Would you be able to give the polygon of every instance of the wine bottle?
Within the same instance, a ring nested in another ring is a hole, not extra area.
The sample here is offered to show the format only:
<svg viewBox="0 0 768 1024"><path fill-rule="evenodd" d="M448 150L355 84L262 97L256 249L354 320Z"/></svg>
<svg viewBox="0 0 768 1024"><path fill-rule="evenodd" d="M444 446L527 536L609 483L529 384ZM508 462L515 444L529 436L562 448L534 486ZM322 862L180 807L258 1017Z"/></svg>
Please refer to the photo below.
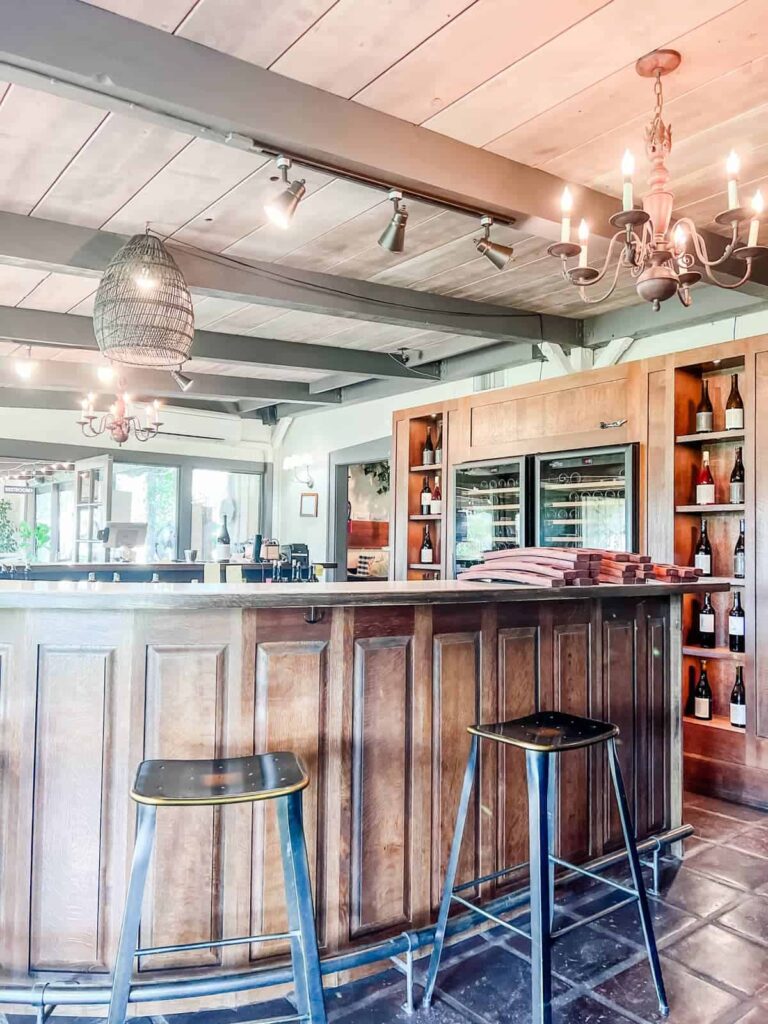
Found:
<svg viewBox="0 0 768 1024"><path fill-rule="evenodd" d="M439 421L437 431L437 439L435 445L435 464L442 464L443 456L443 446L442 427L442 423Z"/></svg>
<svg viewBox="0 0 768 1024"><path fill-rule="evenodd" d="M702 465L697 478L696 491L696 504L701 505L715 504L715 488L714 479L711 472L709 464L709 451L702 451Z"/></svg>
<svg viewBox="0 0 768 1024"><path fill-rule="evenodd" d="M745 614L741 602L741 595L739 590L734 591L733 603L729 611L728 620L728 627L729 649L733 652L741 653L745 651Z"/></svg>
<svg viewBox="0 0 768 1024"><path fill-rule="evenodd" d="M737 666L735 682L730 697L730 724L736 728L746 728L746 697L745 688L743 680L743 670L742 666Z"/></svg>
<svg viewBox="0 0 768 1024"><path fill-rule="evenodd" d="M431 495L430 504L430 514L437 515L441 514L442 508L442 499L439 481L439 477L436 476L434 488Z"/></svg>
<svg viewBox="0 0 768 1024"><path fill-rule="evenodd" d="M214 560L218 562L224 562L230 560L231 550L231 544L230 537L227 526L227 514L223 515L223 523L216 540L214 555Z"/></svg>
<svg viewBox="0 0 768 1024"><path fill-rule="evenodd" d="M694 566L702 570L702 576L712 576L712 551L709 539L706 519L702 517L701 524L701 531L699 539L695 549Z"/></svg>
<svg viewBox="0 0 768 1024"><path fill-rule="evenodd" d="M420 564L428 564L434 562L434 550L430 535L428 526L425 526L420 555Z"/></svg>
<svg viewBox="0 0 768 1024"><path fill-rule="evenodd" d="M695 432L708 432L713 430L713 406L709 395L708 380L702 380L702 384L701 397L696 409L695 420Z"/></svg>
<svg viewBox="0 0 768 1024"><path fill-rule="evenodd" d="M430 514L431 494L428 477L424 475L423 482L423 487L420 496L420 502L421 514L424 515Z"/></svg>
<svg viewBox="0 0 768 1024"><path fill-rule="evenodd" d="M733 469L730 477L729 494L729 499L732 504L740 504L745 502L745 478L744 467L742 457L742 448L737 446L736 451Z"/></svg>
<svg viewBox="0 0 768 1024"><path fill-rule="evenodd" d="M706 661L702 661L699 679L696 686L694 697L694 715L697 719L708 720L712 720L712 691L708 680L706 666Z"/></svg>
<svg viewBox="0 0 768 1024"><path fill-rule="evenodd" d="M731 389L727 400L725 414L725 424L726 430L744 430L744 405L738 387L738 374L731 374Z"/></svg>
<svg viewBox="0 0 768 1024"><path fill-rule="evenodd" d="M433 465L435 461L434 452L434 447L431 434L431 428L427 425L425 442L422 451L422 465Z"/></svg>
<svg viewBox="0 0 768 1024"><path fill-rule="evenodd" d="M704 600L699 612L699 640L700 646L707 648L716 648L716 635L715 612L711 602L711 597L709 593L705 593Z"/></svg>
<svg viewBox="0 0 768 1024"><path fill-rule="evenodd" d="M740 532L734 550L734 577L739 578L745 578L746 573L745 558L745 518L740 518Z"/></svg>

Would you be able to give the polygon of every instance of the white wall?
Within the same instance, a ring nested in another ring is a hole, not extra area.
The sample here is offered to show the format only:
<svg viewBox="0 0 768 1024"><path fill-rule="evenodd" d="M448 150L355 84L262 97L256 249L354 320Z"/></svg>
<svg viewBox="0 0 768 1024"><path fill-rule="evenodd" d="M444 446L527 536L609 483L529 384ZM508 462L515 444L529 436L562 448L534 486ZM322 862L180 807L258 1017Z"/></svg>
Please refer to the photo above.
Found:
<svg viewBox="0 0 768 1024"><path fill-rule="evenodd" d="M280 447L274 449L275 485L273 521L277 535L282 542L301 541L309 544L312 559L321 560L327 557L327 525L329 502L329 465L331 452L391 435L393 412L398 409L439 401L472 393L474 389L474 377L370 402L327 410L298 417L291 424ZM641 339L635 342L622 358L622 362L644 358L768 332L768 311L760 311ZM304 453L308 457L315 490L319 494L317 518L299 517L299 494L309 488L295 479L295 470L282 468L284 458ZM560 372L553 364L540 362L512 369L505 374L505 387L560 376Z"/></svg>

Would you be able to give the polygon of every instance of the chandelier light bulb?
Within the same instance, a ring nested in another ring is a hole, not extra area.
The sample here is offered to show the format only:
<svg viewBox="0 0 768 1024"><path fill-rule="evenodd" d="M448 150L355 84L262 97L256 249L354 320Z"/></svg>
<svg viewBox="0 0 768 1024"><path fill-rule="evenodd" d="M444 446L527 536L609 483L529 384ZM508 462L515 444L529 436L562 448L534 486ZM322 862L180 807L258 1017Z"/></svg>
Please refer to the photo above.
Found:
<svg viewBox="0 0 768 1024"><path fill-rule="evenodd" d="M755 194L751 203L753 214L750 224L748 243L748 247L754 247L758 245L758 238L762 215L764 208L764 200L761 192L759 189Z"/></svg>
<svg viewBox="0 0 768 1024"><path fill-rule="evenodd" d="M633 209L634 203L632 178L635 170L635 162L633 154L627 149L624 153L622 160L621 167L623 178L623 187L622 200L623 210L626 211Z"/></svg>
<svg viewBox="0 0 768 1024"><path fill-rule="evenodd" d="M738 177L741 165L739 157L735 151L731 150L726 162L726 171L728 179L728 208L733 210L737 209L739 205L738 190Z"/></svg>
<svg viewBox="0 0 768 1024"><path fill-rule="evenodd" d="M687 235L684 228L678 224L674 231L673 239L675 248L678 253L680 253L685 250L687 243Z"/></svg>
<svg viewBox="0 0 768 1024"><path fill-rule="evenodd" d="M143 266L136 274L134 277L134 281L138 288L143 291L150 291L156 287L157 281L152 277L151 272L148 266Z"/></svg>
<svg viewBox="0 0 768 1024"><path fill-rule="evenodd" d="M572 195L567 185L563 190L560 203L562 216L561 227L561 235L560 239L561 243L569 243L571 231L571 220L570 216L573 205Z"/></svg>

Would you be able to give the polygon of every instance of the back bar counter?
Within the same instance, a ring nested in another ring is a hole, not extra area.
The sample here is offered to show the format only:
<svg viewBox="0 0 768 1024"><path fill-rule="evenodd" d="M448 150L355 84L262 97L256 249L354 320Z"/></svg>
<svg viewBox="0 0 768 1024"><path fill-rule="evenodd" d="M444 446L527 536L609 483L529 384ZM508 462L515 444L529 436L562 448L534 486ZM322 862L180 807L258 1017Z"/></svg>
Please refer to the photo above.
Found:
<svg viewBox="0 0 768 1024"><path fill-rule="evenodd" d="M538 706L611 720L621 727L620 757L640 838L681 823L680 594L705 587L656 584L554 589L451 582L237 586L0 582L0 700L2 731L0 930L1 985L56 985L62 977L90 985L107 985L117 941L134 835L134 806L128 798L136 767L143 758L211 758L290 749L304 760L312 780L305 796L305 819L322 957L327 958L426 926L435 920L468 748L467 724L525 715ZM274 811L258 805L166 810L161 814L139 944L152 947L284 929L283 896ZM527 860L527 807L523 753L484 751L459 870L459 881ZM622 845L619 822L611 806L604 753L582 750L563 754L559 850L570 860L591 859ZM255 969L283 952L277 943L151 956L141 961L141 975L149 981ZM514 884L515 876L485 884L482 896L493 899ZM251 992L217 998L217 1003L251 1001Z"/></svg>

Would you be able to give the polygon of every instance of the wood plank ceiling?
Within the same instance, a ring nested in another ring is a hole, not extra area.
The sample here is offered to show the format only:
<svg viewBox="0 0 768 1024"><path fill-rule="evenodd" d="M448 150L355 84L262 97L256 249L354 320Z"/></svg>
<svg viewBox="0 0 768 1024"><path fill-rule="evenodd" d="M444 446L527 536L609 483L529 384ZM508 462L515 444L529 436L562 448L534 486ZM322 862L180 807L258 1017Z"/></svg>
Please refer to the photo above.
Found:
<svg viewBox="0 0 768 1024"><path fill-rule="evenodd" d="M536 6L522 0L328 0L86 0L97 5L453 137L614 195L620 193L619 155L629 146L638 157L652 90L633 73L636 58L656 46L673 46L684 54L681 69L666 81L667 116L676 131L671 167L678 208L707 227L724 202L723 158L732 145L742 154L744 192L768 183L768 0L549 0ZM474 251L475 217L410 200L406 253L390 255L375 243L392 210L381 191L306 168L307 194L289 232L265 223L263 203L275 191L274 164L261 157L28 88L0 83L0 210L128 233L143 229L146 224L177 241L212 251L461 297L580 317L590 313L564 282L542 239L506 227L495 227L494 238L515 245L516 260L501 274ZM197 300L197 325L208 330L369 349L394 350L403 345L438 355L457 339L444 334L211 298ZM0 265L0 304L90 315L95 285L91 278ZM268 376L265 368L199 363L207 371ZM594 313L638 301L630 283ZM83 354L49 349L49 357L85 359ZM289 376L310 382L322 374L296 371ZM488 342L464 337L464 350Z"/></svg>

